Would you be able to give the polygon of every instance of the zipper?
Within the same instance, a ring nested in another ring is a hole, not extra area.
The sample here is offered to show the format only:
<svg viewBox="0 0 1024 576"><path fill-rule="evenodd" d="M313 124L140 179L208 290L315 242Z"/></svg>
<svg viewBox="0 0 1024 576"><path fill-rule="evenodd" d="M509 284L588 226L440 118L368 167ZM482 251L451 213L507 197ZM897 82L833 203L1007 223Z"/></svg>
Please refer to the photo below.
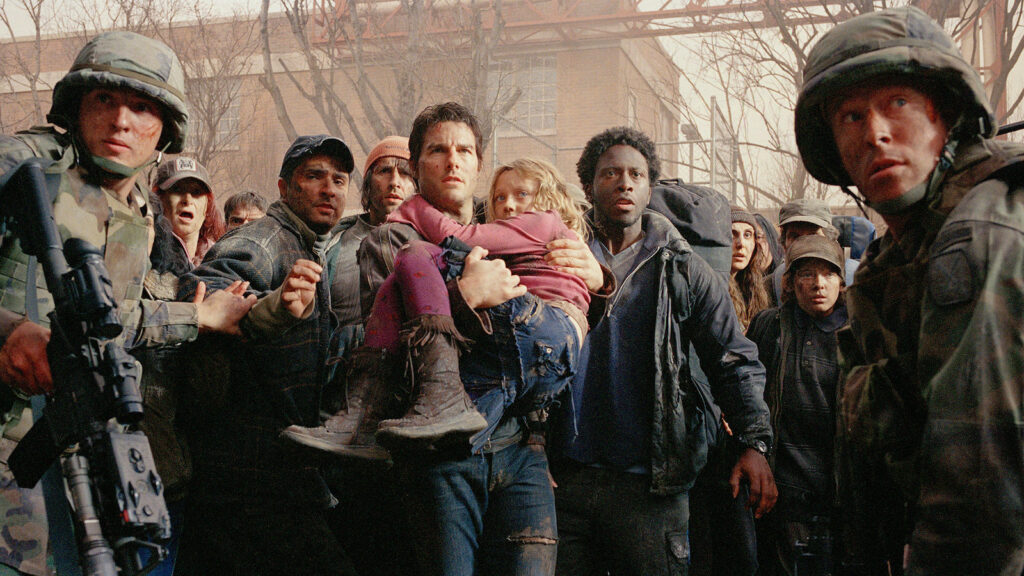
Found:
<svg viewBox="0 0 1024 576"><path fill-rule="evenodd" d="M664 254L664 246L659 250L657 250L644 259L641 263L635 266L627 275L619 287L614 298L606 307L604 317L610 317L612 311L616 305L622 293L622 288L626 286L637 271L648 263L652 259L659 254Z"/></svg>

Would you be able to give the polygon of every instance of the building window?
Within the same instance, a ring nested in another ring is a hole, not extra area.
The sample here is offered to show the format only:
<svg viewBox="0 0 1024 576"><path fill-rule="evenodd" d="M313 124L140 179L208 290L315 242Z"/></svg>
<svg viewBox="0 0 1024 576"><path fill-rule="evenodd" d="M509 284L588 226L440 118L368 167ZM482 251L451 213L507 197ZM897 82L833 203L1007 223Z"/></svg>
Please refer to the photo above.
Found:
<svg viewBox="0 0 1024 576"><path fill-rule="evenodd" d="M188 142L188 149L194 151L204 150L208 153L229 150L239 150L240 114L240 81L220 82L209 79L204 79L191 82L188 88L191 103Z"/></svg>
<svg viewBox="0 0 1024 576"><path fill-rule="evenodd" d="M503 104L502 99L515 98L515 103L503 119L498 119L498 133L504 136L522 135L522 129L534 135L554 133L556 128L557 88L557 78L556 57L552 56L526 57L513 62L507 61L500 63L492 73L492 91L500 96L495 99L499 106Z"/></svg>
<svg viewBox="0 0 1024 576"><path fill-rule="evenodd" d="M240 104L236 98L224 112L218 123L215 141L218 143L218 148L222 149L235 150L239 150L239 126Z"/></svg>

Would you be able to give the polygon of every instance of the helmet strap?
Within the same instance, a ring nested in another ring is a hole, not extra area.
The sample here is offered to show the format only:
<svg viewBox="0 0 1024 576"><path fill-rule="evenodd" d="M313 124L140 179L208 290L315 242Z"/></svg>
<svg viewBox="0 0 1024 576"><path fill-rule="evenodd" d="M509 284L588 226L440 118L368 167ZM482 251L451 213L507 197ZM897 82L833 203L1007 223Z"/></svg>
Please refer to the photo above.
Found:
<svg viewBox="0 0 1024 576"><path fill-rule="evenodd" d="M880 202L867 202L868 206L883 215L898 215L905 212L923 200L933 198L946 172L952 167L954 156L958 141L953 139L948 139L941 152L938 161L927 179L898 197Z"/></svg>
<svg viewBox="0 0 1024 576"><path fill-rule="evenodd" d="M864 217L870 219L865 206L866 200L861 198L860 195L852 191L849 186L842 184L840 187L842 191L854 201Z"/></svg>
<svg viewBox="0 0 1024 576"><path fill-rule="evenodd" d="M96 175L102 179L108 179L119 180L133 177L146 168L160 162L164 151L170 143L165 144L164 148L160 149L155 157L136 167L131 167L90 153L75 133L74 138L76 148L83 152L79 156L79 160L83 162L90 171L96 170Z"/></svg>

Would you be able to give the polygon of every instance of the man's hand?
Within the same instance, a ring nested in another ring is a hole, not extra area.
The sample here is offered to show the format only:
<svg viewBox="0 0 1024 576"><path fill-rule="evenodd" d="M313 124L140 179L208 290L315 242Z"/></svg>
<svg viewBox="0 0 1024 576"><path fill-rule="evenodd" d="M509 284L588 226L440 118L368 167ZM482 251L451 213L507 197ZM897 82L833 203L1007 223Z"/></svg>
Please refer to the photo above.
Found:
<svg viewBox="0 0 1024 576"><path fill-rule="evenodd" d="M549 251L545 256L545 261L549 264L578 277L584 281L588 289L592 292L596 292L602 287L604 280L602 269L589 248L583 241L572 239L558 239L548 243L546 247Z"/></svg>
<svg viewBox="0 0 1024 576"><path fill-rule="evenodd" d="M205 283L199 281L193 301L196 305L200 332L218 332L235 335L242 335L238 323L248 312L257 301L256 295L244 295L250 283L237 280L223 290L214 293L207 299L205 295L206 291Z"/></svg>
<svg viewBox="0 0 1024 576"><path fill-rule="evenodd" d="M299 259L295 263L281 287L281 303L292 316L300 319L304 317L304 313L315 298L317 284L320 280L323 269L320 265L312 261L304 259Z"/></svg>
<svg viewBox="0 0 1024 576"><path fill-rule="evenodd" d="M0 381L29 395L43 394L52 391L53 383L46 352L46 348L50 337L50 330L31 322L23 322L14 329L0 350Z"/></svg>
<svg viewBox="0 0 1024 576"><path fill-rule="evenodd" d="M759 518L773 508L778 496L777 488L770 468L764 456L756 450L748 448L741 455L731 474L729 482L732 489L732 497L736 498L739 493L741 479L748 479L750 486L750 492L747 507L755 509L755 518Z"/></svg>
<svg viewBox="0 0 1024 576"><path fill-rule="evenodd" d="M496 306L516 297L524 295L527 291L525 286L520 285L518 276L512 275L506 266L504 260L484 260L487 254L487 250L477 246L466 256L462 276L458 279L459 288L467 304L474 309L484 309Z"/></svg>

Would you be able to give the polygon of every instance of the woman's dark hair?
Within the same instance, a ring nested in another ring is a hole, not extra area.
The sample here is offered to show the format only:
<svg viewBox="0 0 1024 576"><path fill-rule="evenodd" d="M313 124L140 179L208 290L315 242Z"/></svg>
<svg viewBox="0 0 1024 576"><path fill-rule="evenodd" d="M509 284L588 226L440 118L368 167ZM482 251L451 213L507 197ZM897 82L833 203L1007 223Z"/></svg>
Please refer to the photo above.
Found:
<svg viewBox="0 0 1024 576"><path fill-rule="evenodd" d="M755 237L754 250L746 267L732 275L729 282L729 292L738 318L745 329L753 318L761 311L771 306L771 301L764 280L770 257L764 231L758 226L754 226Z"/></svg>
<svg viewBox="0 0 1024 576"><path fill-rule="evenodd" d="M589 198L594 180L598 159L610 148L617 145L625 145L634 148L645 157L648 167L648 179L652 188L660 176L660 162L656 152L654 143L647 135L640 131L632 128L620 126L608 129L593 137L588 141L577 163L577 174L584 189L587 193Z"/></svg>
<svg viewBox="0 0 1024 576"><path fill-rule="evenodd" d="M756 211L753 215L764 233L764 239L767 245L768 250L768 254L771 260L765 271L765 275L770 275L774 272L775 268L783 262L785 254L780 241L778 232L776 228L766 217Z"/></svg>

